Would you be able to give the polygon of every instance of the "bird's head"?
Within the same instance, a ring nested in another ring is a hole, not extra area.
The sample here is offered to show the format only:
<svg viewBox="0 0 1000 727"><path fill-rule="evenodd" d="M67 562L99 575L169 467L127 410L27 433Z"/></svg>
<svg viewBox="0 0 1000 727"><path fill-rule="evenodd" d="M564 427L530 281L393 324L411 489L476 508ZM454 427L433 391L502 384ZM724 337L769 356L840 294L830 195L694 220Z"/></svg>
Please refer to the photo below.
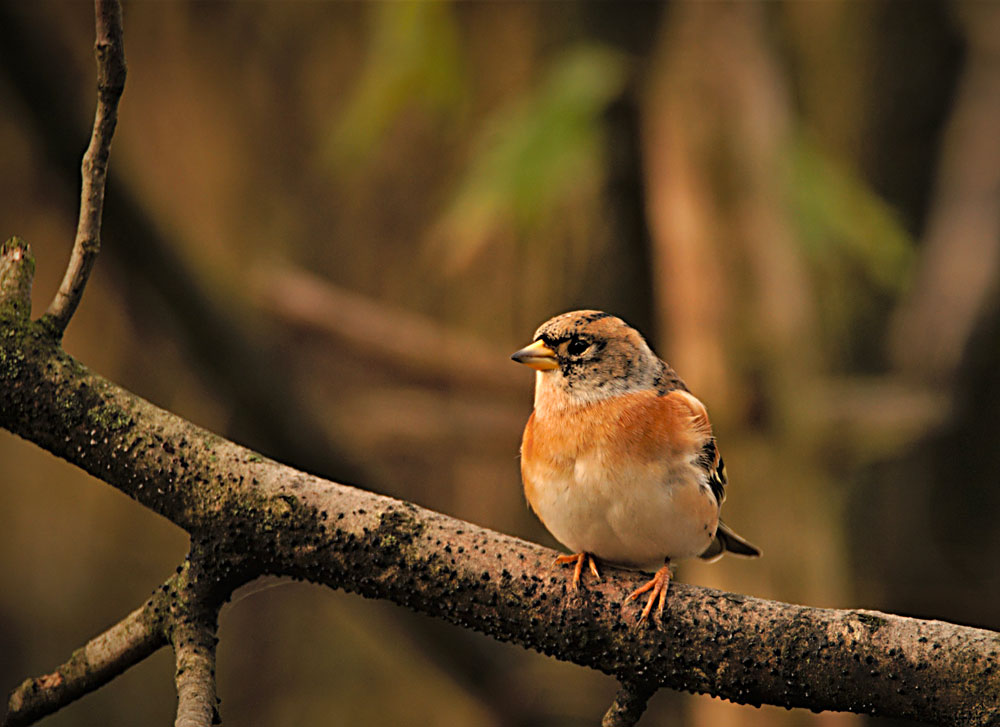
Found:
<svg viewBox="0 0 1000 727"><path fill-rule="evenodd" d="M662 377L665 366L652 351L641 334L618 317L596 310L580 310L562 314L547 321L538 328L530 345L514 353L511 358L538 371L536 390L536 405L540 396L560 394L575 403L588 403L620 394L655 388Z"/></svg>

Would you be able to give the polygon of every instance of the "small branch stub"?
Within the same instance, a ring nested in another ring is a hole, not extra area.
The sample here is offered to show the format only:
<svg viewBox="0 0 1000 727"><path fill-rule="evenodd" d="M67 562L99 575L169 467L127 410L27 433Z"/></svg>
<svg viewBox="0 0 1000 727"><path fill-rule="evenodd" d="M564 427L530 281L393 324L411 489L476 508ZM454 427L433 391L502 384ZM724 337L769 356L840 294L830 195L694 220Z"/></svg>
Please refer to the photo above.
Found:
<svg viewBox="0 0 1000 727"><path fill-rule="evenodd" d="M124 88L126 73L122 32L122 12L119 0L95 0L96 26L95 54L98 68L98 100L91 140L83 159L81 201L77 232L71 256L61 285L45 315L49 326L60 338L77 307L99 251L105 187L111 142L117 122L117 106Z"/></svg>
<svg viewBox="0 0 1000 727"><path fill-rule="evenodd" d="M18 237L11 237L0 246L0 315L10 314L16 319L25 319L30 316L31 302L31 293L35 264L31 249L27 242Z"/></svg>
<svg viewBox="0 0 1000 727"><path fill-rule="evenodd" d="M612 704L602 719L601 727L631 727L636 724L645 710L649 699L655 691L655 686L647 683L638 684L627 682L623 682Z"/></svg>

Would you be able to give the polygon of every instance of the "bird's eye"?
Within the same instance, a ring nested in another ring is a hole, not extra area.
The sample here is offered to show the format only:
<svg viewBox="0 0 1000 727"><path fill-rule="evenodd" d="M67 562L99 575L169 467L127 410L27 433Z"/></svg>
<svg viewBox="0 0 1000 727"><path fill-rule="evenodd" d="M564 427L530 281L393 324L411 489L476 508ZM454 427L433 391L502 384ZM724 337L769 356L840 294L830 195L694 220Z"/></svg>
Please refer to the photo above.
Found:
<svg viewBox="0 0 1000 727"><path fill-rule="evenodd" d="M567 347L567 352L571 355L580 355L586 351L590 347L590 343L581 339L572 339Z"/></svg>

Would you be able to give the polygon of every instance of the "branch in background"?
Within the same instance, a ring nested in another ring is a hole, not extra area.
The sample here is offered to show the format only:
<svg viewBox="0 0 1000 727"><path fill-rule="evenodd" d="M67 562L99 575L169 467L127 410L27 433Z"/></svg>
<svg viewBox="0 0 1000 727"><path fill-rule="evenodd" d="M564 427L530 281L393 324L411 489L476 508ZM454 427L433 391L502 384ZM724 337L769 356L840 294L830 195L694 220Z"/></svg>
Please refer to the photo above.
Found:
<svg viewBox="0 0 1000 727"><path fill-rule="evenodd" d="M67 355L35 325L11 318L0 344L0 425L91 473L188 531L207 557L199 582L212 584L215 599L226 598L238 584L262 574L286 575L394 602L484 634L613 675L624 683L636 682L711 694L740 703L862 712L947 724L986 725L1000 719L1000 635L985 630L872 612L820 609L774 602L674 583L662 629L634 629L635 613L620 604L644 576L608 567L603 581L578 594L568 591L566 574L551 572L553 551L390 498L319 479L267 459L158 408L92 373ZM24 256L10 265L30 265Z"/></svg>
<svg viewBox="0 0 1000 727"><path fill-rule="evenodd" d="M493 347L484 341L457 333L431 319L409 311L398 309L341 288L308 272L285 266L270 265L256 269L252 277L255 296L268 311L279 315L284 322L318 331L337 344L369 359L400 369L410 376L444 385L463 386L479 391L485 390L496 391L508 396L524 397L526 390L525 378L509 365L509 352L501 346Z"/></svg>
<svg viewBox="0 0 1000 727"><path fill-rule="evenodd" d="M1000 133L1000 56L996 41L1000 34L1000 4L967 2L956 5L968 45L967 58L952 112L944 131L935 190L911 295L898 307L891 330L890 351L899 369L923 381L952 381L968 341L990 295L995 292L1000 268Z"/></svg>
<svg viewBox="0 0 1000 727"><path fill-rule="evenodd" d="M104 195L110 147L117 121L117 107L124 88L126 72L122 34L122 10L118 0L95 0L96 24L95 52L98 69L98 100L91 140L83 159L81 200L77 232L70 259L64 278L45 316L57 335L61 336L78 305L100 248Z"/></svg>

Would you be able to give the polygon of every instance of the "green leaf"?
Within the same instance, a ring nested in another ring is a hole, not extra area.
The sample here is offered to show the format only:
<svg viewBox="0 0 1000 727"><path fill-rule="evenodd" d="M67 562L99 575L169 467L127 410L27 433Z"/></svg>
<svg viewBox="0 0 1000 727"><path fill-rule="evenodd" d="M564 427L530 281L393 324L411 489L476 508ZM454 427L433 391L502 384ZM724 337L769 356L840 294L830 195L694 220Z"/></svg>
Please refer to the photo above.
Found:
<svg viewBox="0 0 1000 727"><path fill-rule="evenodd" d="M432 116L444 119L460 105L465 95L464 65L457 26L449 2L378 2L372 5L372 38L365 68L341 119L328 141L326 155L333 163L352 165L371 154L390 126L402 112L415 107Z"/></svg>
<svg viewBox="0 0 1000 727"><path fill-rule="evenodd" d="M814 263L818 265L832 264L837 259L863 274L871 284L889 291L898 291L907 281L913 254L913 241L894 209L886 202L853 170L829 157L805 135L798 135L792 151L792 200L801 239Z"/></svg>
<svg viewBox="0 0 1000 727"><path fill-rule="evenodd" d="M626 79L626 63L622 56L602 46L590 44L568 48L553 59L537 87L494 113L476 139L471 160L437 228L437 238L443 242L447 267L461 267L505 229L522 236L549 226L558 214L592 200L599 193L604 171L604 113L610 103L622 93Z"/></svg>
<svg viewBox="0 0 1000 727"><path fill-rule="evenodd" d="M904 291L910 280L915 254L914 242L895 210L873 190L855 170L828 155L806 135L800 134L794 141L790 155L790 199L797 227L797 235L809 263L826 345L836 351L843 363L870 365L878 361L883 350L878 343L893 301Z"/></svg>

